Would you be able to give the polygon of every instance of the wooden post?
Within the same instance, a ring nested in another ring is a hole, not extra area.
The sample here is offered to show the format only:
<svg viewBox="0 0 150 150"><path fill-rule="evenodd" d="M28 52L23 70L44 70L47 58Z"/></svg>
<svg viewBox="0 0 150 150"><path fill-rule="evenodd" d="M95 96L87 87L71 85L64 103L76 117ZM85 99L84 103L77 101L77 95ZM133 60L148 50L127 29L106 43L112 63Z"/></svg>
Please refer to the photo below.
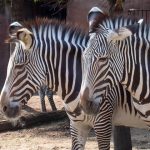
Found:
<svg viewBox="0 0 150 150"><path fill-rule="evenodd" d="M114 138L114 149L117 150L132 150L132 145L131 138L130 129L129 127L119 126L115 126L114 129L113 140Z"/></svg>

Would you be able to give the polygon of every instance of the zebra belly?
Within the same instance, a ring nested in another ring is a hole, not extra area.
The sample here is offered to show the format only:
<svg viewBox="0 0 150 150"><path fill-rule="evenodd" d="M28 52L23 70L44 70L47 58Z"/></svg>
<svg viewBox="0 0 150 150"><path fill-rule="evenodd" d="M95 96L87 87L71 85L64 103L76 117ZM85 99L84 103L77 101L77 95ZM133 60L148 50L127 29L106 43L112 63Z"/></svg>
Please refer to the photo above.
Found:
<svg viewBox="0 0 150 150"><path fill-rule="evenodd" d="M142 119L139 114L134 111L133 110L135 109L132 109L132 113L129 113L131 112L125 110L125 107L124 109L117 106L115 110L114 110L112 122L113 125L121 125L130 127L141 128L148 128L148 127ZM81 114L76 116L71 116L73 115L68 114L68 117L74 122L78 123L80 127L80 123L85 124L91 127L92 129L94 126L94 121L96 116L90 115L86 115L81 109Z"/></svg>
<svg viewBox="0 0 150 150"><path fill-rule="evenodd" d="M131 114L128 110L127 112L126 110L119 107L114 111L113 118L113 125L121 125L130 127L141 128L148 128L148 127L145 122L141 119L139 114L137 113L135 116L135 110L134 112L133 110Z"/></svg>
<svg viewBox="0 0 150 150"><path fill-rule="evenodd" d="M131 113L130 111L128 107L130 107L127 105L129 105L127 101L124 101L123 107L119 105L116 105L114 110L113 117L112 121L113 125L121 125L130 127L143 128L148 128L148 127L144 121L141 117L140 114L138 114L134 106L135 105L131 103ZM67 112L69 119L77 123L78 121L79 125L81 122L87 125L88 125L93 128L94 124L94 121L96 116L90 115L85 114L81 108L79 106L79 98L74 101L73 101L68 104L63 103ZM125 98L124 100L126 100Z"/></svg>

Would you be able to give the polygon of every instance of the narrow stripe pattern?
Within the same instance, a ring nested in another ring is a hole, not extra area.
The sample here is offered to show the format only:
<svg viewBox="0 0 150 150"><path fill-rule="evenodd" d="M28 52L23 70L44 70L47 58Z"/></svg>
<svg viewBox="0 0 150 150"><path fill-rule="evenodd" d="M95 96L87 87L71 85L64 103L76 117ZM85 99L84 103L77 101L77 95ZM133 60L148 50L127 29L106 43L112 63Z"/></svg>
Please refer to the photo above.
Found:
<svg viewBox="0 0 150 150"><path fill-rule="evenodd" d="M83 106L85 110L90 111L89 106L88 108L89 103L95 108L94 106L102 103L103 99L107 97L114 87L119 85L121 83L123 87L127 89L133 97L134 97L130 103L133 103L138 113L141 117L144 122L149 126L150 120L150 83L149 79L150 71L149 61L150 51L150 27L145 24L139 25L136 33L124 39L120 40L115 40L115 38L110 40L110 36L114 33L111 31L116 31L122 27L126 28L134 26L137 22L133 20L121 17L115 18L109 18L105 19L91 35L88 45L83 55L83 67L84 65L83 79L81 89L81 97L83 97ZM88 97L85 96L86 89L89 89L89 93ZM87 102L84 104L85 100Z"/></svg>
<svg viewBox="0 0 150 150"><path fill-rule="evenodd" d="M17 42L16 45L15 50L11 56L8 65L6 81L1 94L1 98L0 103L3 108L3 111L8 111L10 110L2 105L9 106L14 102L19 104L23 101L28 101L32 95L44 85L47 85L50 89L54 91L63 99L65 108L66 111L70 120L70 127L72 142L72 150L83 150L85 145L86 140L89 132L91 128L94 128L97 137L99 149L105 150L110 148L110 141L112 126L112 121L113 124L130 126L137 127L146 127L131 102L132 98L129 93L125 91L123 87L119 85L115 86L107 95L104 100L101 101L101 105L98 107L98 111L97 115L88 115L84 113L80 106L80 99L79 92L81 87L82 75L85 70L86 72L85 66L82 71L82 55L85 48L86 48L89 37L85 34L84 34L79 30L57 22L46 20L37 19L36 21L32 22L25 23L24 27L31 31L33 35L32 43L30 49L24 48L21 41ZM95 82L98 87L96 90L97 92L101 84L99 84L96 80L91 78L90 82ZM120 121L117 115L121 116ZM104 65L105 60L101 63ZM95 72L95 76L98 74ZM97 99L99 96L97 93ZM130 120L134 120L131 122Z"/></svg>

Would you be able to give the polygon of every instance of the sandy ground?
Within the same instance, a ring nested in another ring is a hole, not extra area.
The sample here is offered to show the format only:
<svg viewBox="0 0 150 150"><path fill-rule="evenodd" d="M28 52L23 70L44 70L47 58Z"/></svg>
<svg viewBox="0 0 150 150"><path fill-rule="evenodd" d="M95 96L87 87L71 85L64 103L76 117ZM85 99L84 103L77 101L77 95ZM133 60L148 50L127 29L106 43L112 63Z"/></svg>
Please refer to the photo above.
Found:
<svg viewBox="0 0 150 150"><path fill-rule="evenodd" d="M21 130L2 133L0 133L0 149L3 150L70 150L71 148L71 140L69 130L69 121L66 119L67 120L47 124L28 129L23 129ZM132 138L133 150L150 150L150 131L138 129L131 129ZM86 150L98 150L97 143L93 132L91 132L89 136L88 140L86 144ZM29 106L36 108L37 111L40 111L40 103L39 98L38 96L34 96L29 102ZM58 109L62 109L63 106L61 101L59 97L55 96L55 102L57 106ZM47 101L48 111L52 111L48 103ZM111 140L111 150L113 150L113 144Z"/></svg>

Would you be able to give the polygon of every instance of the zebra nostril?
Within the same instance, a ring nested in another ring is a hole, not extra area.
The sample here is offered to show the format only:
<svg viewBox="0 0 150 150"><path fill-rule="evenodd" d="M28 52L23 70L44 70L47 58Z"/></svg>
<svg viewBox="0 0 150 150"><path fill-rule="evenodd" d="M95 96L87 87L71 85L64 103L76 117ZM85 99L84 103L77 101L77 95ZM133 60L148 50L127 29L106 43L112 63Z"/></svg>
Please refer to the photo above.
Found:
<svg viewBox="0 0 150 150"><path fill-rule="evenodd" d="M7 106L4 106L3 108L3 112L6 112L7 110Z"/></svg>

